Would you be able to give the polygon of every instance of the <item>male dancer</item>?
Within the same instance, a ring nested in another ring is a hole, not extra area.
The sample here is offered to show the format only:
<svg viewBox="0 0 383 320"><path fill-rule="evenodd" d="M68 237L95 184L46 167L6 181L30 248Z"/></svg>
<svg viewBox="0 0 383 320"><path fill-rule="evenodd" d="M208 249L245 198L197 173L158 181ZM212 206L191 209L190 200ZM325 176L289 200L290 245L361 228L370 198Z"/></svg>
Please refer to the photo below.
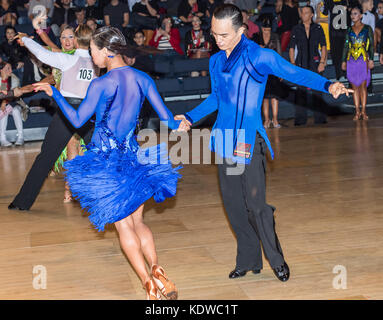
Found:
<svg viewBox="0 0 383 320"><path fill-rule="evenodd" d="M45 49L37 43L22 34L18 35L24 45L40 60L44 63L62 71L62 77L60 85L60 91L65 98L74 108L78 107L85 96L89 85L92 79L96 78L95 69L91 57L88 52L92 31L87 25L80 25L75 32L75 42L76 50L73 56L63 53L50 51ZM55 162L65 147L72 136L76 132L83 138L86 144L89 144L92 134L93 124L89 121L78 129L74 128L65 117L60 110L57 110L52 119L49 126L39 154L36 158L32 166L20 191L8 208L12 210L16 209L21 210L29 210L37 197L44 182Z"/></svg>
<svg viewBox="0 0 383 320"><path fill-rule="evenodd" d="M213 15L211 31L221 51L211 57L209 66L212 86L212 93L204 102L184 115L178 115L174 119L183 120L179 128L187 130L191 124L196 122L212 112L218 109L218 116L211 136L210 147L223 161L218 167L220 187L225 208L237 239L237 256L235 269L229 274L229 278L242 277L250 270L258 274L262 268L262 259L261 242L266 257L279 280L287 282L290 273L282 252L274 227L274 208L265 202L265 154L267 145L273 158L273 153L265 130L262 124L261 114L263 97L268 73L300 85L331 94L336 98L344 92L347 96L352 90L346 89L340 82L332 83L322 76L291 64L272 50L262 48L243 35L242 16L240 9L229 3L216 8ZM235 174L235 166L233 162L237 162L237 168L242 165L242 174ZM232 133L231 137L227 134L228 130Z"/></svg>

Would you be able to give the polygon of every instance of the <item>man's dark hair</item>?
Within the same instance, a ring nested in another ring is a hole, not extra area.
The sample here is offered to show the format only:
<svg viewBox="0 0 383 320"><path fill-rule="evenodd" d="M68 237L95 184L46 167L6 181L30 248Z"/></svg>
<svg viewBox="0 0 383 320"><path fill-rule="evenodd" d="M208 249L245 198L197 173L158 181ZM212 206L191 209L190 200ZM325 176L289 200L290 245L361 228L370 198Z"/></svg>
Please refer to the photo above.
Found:
<svg viewBox="0 0 383 320"><path fill-rule="evenodd" d="M243 24L243 17L240 9L236 6L232 4L223 4L215 9L213 13L213 16L217 19L225 19L230 18L232 22L232 24L235 29L239 29Z"/></svg>
<svg viewBox="0 0 383 320"><path fill-rule="evenodd" d="M353 4L350 9L350 14L352 10L355 9L359 10L361 14L363 14L363 10L361 4L357 3L353 3Z"/></svg>
<svg viewBox="0 0 383 320"><path fill-rule="evenodd" d="M301 9L305 8L309 8L310 9L312 14L314 15L315 13L314 8L310 5L304 5L306 6L302 6Z"/></svg>

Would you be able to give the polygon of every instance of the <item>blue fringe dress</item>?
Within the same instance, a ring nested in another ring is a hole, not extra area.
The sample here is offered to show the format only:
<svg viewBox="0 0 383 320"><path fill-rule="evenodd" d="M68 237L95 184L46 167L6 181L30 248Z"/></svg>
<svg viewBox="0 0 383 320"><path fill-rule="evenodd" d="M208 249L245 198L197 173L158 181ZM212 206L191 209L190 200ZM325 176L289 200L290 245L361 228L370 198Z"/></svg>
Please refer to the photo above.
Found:
<svg viewBox="0 0 383 320"><path fill-rule="evenodd" d="M65 115L75 127L81 127L96 112L96 121L91 143L86 146L88 151L83 155L65 163L66 177L73 195L77 198L83 208L90 213L89 219L99 231L103 231L106 224L110 224L125 218L135 211L143 203L153 196L158 203L176 194L177 184L180 175L178 171L181 167L173 168L168 158L166 144L162 144L144 149L139 147L134 133L140 109L145 98L149 100L161 119L172 129L177 129L180 121L175 121L172 114L166 107L157 91L153 80L144 73L133 68L127 66L111 70L103 76L93 80L89 86L85 99L77 110L71 107L57 90L52 86L53 97Z"/></svg>

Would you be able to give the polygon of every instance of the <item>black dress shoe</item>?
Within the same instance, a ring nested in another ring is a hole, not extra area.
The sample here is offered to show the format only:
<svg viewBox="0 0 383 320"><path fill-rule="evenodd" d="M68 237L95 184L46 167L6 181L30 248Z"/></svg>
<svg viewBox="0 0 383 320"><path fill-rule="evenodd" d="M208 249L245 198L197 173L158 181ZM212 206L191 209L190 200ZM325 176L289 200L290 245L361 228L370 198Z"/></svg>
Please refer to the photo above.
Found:
<svg viewBox="0 0 383 320"><path fill-rule="evenodd" d="M273 269L274 273L279 280L284 282L288 280L290 275L289 267L288 266L285 261L285 263L281 266L277 267Z"/></svg>
<svg viewBox="0 0 383 320"><path fill-rule="evenodd" d="M28 211L29 209L24 208L16 206L13 202L8 206L9 211L10 210L17 210L24 211Z"/></svg>
<svg viewBox="0 0 383 320"><path fill-rule="evenodd" d="M229 277L230 278L232 279L245 276L249 270L241 270L237 268L230 272ZM258 269L252 269L254 270L250 270L255 274L259 274L260 272L260 270Z"/></svg>

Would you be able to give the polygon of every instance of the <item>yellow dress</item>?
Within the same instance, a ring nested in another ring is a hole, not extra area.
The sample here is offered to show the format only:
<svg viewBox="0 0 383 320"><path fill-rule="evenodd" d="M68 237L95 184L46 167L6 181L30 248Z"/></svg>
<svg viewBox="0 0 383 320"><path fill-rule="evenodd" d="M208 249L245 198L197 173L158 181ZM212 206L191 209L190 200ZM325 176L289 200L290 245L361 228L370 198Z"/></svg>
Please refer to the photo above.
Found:
<svg viewBox="0 0 383 320"><path fill-rule="evenodd" d="M320 24L324 32L326 41L327 51L330 51L330 46L329 31L329 27L328 22L324 23L325 22L321 22ZM319 14L319 18L326 18L329 16L324 15L320 10ZM322 1L321 3L321 8L324 5Z"/></svg>

